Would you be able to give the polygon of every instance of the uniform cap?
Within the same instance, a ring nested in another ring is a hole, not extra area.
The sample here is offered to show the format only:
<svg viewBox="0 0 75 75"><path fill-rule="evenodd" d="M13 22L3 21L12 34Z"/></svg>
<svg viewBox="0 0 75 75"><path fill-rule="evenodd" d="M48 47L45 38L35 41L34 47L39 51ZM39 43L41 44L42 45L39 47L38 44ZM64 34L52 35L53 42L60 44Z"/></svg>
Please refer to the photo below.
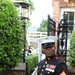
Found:
<svg viewBox="0 0 75 75"><path fill-rule="evenodd" d="M54 42L58 39L57 36L48 36L46 37L41 38L38 40L41 44L45 43L49 43Z"/></svg>

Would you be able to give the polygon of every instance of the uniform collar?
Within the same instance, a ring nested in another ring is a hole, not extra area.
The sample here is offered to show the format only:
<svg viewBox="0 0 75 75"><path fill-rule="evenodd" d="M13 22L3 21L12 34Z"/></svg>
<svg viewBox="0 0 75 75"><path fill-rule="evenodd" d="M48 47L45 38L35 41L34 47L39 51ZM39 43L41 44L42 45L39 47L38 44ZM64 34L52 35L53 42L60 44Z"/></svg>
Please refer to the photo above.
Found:
<svg viewBox="0 0 75 75"><path fill-rule="evenodd" d="M49 57L46 57L47 62L48 61L52 59L56 58L56 55L53 55Z"/></svg>

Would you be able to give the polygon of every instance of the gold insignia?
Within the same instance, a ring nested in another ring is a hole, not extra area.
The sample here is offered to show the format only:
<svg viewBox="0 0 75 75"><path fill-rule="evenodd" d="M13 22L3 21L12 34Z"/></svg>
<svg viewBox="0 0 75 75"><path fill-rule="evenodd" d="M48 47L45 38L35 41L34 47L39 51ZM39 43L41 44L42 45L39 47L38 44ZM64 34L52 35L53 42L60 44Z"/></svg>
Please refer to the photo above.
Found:
<svg viewBox="0 0 75 75"><path fill-rule="evenodd" d="M55 58L58 59L58 57Z"/></svg>
<svg viewBox="0 0 75 75"><path fill-rule="evenodd" d="M47 62L44 63L47 64Z"/></svg>
<svg viewBox="0 0 75 75"><path fill-rule="evenodd" d="M42 71L44 71L43 68Z"/></svg>
<svg viewBox="0 0 75 75"><path fill-rule="evenodd" d="M50 58L47 59L50 60Z"/></svg>
<svg viewBox="0 0 75 75"><path fill-rule="evenodd" d="M45 65L42 66L45 67Z"/></svg>
<svg viewBox="0 0 75 75"><path fill-rule="evenodd" d="M47 40L48 40L48 37L44 38Z"/></svg>
<svg viewBox="0 0 75 75"><path fill-rule="evenodd" d="M42 74L43 73L39 74L42 75Z"/></svg>
<svg viewBox="0 0 75 75"><path fill-rule="evenodd" d="M50 73L49 71L48 74Z"/></svg>

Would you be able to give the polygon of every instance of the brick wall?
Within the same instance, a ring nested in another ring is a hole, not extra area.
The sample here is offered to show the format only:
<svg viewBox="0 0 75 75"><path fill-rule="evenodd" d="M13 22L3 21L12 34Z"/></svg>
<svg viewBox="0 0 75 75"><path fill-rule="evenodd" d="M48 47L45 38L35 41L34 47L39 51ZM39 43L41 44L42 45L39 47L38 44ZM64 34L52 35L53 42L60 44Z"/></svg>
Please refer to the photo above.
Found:
<svg viewBox="0 0 75 75"><path fill-rule="evenodd" d="M60 19L60 8L64 7L62 8L69 7L75 7L75 0L53 0L53 16L56 20L57 24L56 24L58 28L58 25L57 25Z"/></svg>
<svg viewBox="0 0 75 75"><path fill-rule="evenodd" d="M56 21L56 30L58 30L58 24L60 21L60 10L61 8L70 7L75 7L75 0L53 0L53 17ZM56 31L56 35L59 35L57 33Z"/></svg>

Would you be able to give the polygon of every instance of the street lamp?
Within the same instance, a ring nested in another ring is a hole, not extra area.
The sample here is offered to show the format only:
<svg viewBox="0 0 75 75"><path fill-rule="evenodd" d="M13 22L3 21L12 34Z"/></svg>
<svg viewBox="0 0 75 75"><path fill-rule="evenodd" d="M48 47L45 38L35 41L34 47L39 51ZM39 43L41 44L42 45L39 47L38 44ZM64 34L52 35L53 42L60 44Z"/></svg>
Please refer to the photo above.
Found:
<svg viewBox="0 0 75 75"><path fill-rule="evenodd" d="M23 27L24 31L24 44L23 57L23 64L25 61L25 57L26 45L26 20L29 19L29 6L31 5L23 1L14 1L14 3L17 9L18 13L18 15L21 19L22 20L24 21Z"/></svg>
<svg viewBox="0 0 75 75"><path fill-rule="evenodd" d="M66 20L65 19L61 19L61 20L58 25L58 44L57 55L61 57L64 57L64 61L66 62L67 50L67 38L68 28L68 24Z"/></svg>

